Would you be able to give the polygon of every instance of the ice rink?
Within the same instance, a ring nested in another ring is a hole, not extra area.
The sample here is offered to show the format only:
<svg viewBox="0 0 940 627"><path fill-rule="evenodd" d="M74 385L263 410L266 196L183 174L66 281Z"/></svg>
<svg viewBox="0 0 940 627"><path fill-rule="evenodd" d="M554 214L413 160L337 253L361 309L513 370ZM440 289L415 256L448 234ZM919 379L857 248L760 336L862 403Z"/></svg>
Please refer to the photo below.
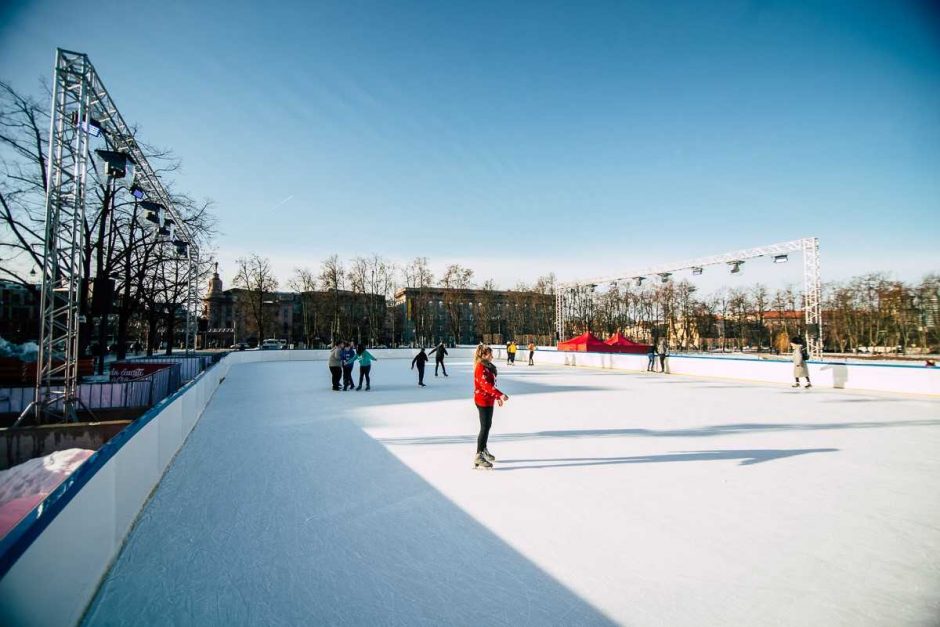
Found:
<svg viewBox="0 0 940 627"><path fill-rule="evenodd" d="M494 471L471 470L478 424L468 361L450 362L448 378L429 376L421 389L405 360L380 360L374 365L372 391L332 392L325 362L261 362L233 367L143 512L85 618L86 624L211 625L405 624L846 625L924 625L940 623L940 400L712 380L548 366L500 366L498 386L512 398L496 411L489 449L498 457Z"/></svg>

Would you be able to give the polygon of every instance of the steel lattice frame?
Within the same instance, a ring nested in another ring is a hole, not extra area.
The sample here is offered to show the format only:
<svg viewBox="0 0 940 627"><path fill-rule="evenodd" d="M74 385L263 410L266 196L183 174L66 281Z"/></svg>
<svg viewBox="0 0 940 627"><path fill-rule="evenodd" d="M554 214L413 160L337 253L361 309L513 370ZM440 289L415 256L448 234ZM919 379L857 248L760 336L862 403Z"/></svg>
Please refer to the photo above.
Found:
<svg viewBox="0 0 940 627"><path fill-rule="evenodd" d="M821 277L819 255L819 240L815 236L783 242L675 263L649 267L637 271L572 282L557 283L555 287L556 295L556 332L560 341L564 339L566 325L568 317L566 291L579 294L584 288L647 277L670 274L674 272L713 265L724 265L759 257L781 255L796 252L802 253L804 282L803 303L807 337L807 348L813 358L821 358L822 352Z"/></svg>
<svg viewBox="0 0 940 627"><path fill-rule="evenodd" d="M21 420L32 410L38 421L45 406L62 402L66 419L75 419L75 407L78 402L79 301L83 270L82 259L86 180L92 127L100 128L110 150L125 152L135 165L135 181L149 199L164 206L168 217L175 222L177 238L185 242L188 265L186 348L188 353L191 334L191 314L199 301L195 278L198 268L198 245L176 211L172 199L157 177L86 55L57 48L54 72L45 211L46 219L42 284L40 301L41 315L40 338L34 401L23 413Z"/></svg>

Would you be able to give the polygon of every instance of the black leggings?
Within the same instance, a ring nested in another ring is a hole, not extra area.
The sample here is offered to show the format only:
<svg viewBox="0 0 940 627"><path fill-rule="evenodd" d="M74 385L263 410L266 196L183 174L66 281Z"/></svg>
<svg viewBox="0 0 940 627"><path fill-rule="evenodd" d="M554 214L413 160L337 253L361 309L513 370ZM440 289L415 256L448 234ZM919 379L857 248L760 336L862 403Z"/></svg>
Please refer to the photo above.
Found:
<svg viewBox="0 0 940 627"><path fill-rule="evenodd" d="M443 368L443 373L446 377L447 376L446 369L443 358L435 361L435 376L438 376L438 370L439 366L442 370Z"/></svg>
<svg viewBox="0 0 940 627"><path fill-rule="evenodd" d="M342 368L339 366L330 366L329 368L331 372L332 382L332 388L335 390L339 390L340 381L342 374Z"/></svg>
<svg viewBox="0 0 940 627"><path fill-rule="evenodd" d="M360 388L362 387L363 377L365 377L367 387L370 387L370 374L371 366L360 366L359 371L359 380L358 387Z"/></svg>
<svg viewBox="0 0 940 627"><path fill-rule="evenodd" d="M494 406L485 407L481 406L477 406L480 423L480 430L477 442L477 454L487 448L487 443L489 432L491 428L494 410Z"/></svg>

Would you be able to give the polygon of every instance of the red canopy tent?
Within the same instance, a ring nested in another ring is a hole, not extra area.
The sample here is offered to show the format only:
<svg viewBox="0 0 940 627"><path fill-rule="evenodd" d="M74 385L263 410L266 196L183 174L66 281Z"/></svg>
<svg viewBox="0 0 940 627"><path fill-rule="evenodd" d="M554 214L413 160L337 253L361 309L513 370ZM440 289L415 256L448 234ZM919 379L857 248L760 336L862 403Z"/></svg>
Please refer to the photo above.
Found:
<svg viewBox="0 0 940 627"><path fill-rule="evenodd" d="M637 343L625 337L618 331L604 343L614 352L636 354L643 354L647 353L650 345Z"/></svg>
<svg viewBox="0 0 940 627"><path fill-rule="evenodd" d="M569 340L558 343L557 350L561 351L580 352L612 352L609 346L589 332L585 333Z"/></svg>

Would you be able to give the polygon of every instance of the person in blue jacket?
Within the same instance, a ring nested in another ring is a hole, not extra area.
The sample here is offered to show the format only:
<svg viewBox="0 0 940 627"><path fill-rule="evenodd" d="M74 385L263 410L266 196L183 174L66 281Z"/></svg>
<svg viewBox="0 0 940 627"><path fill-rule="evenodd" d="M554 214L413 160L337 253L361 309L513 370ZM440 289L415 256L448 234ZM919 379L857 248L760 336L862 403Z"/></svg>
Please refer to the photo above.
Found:
<svg viewBox="0 0 940 627"><path fill-rule="evenodd" d="M343 385L343 392L355 387L352 376L352 371L357 357L354 342L345 343L342 355Z"/></svg>
<svg viewBox="0 0 940 627"><path fill-rule="evenodd" d="M359 381L357 391L362 390L363 377L364 379L365 377L366 385L365 391L369 391L371 386L370 374L372 362L378 360L366 349L365 345L360 344L357 351L358 355L357 359L359 363Z"/></svg>

